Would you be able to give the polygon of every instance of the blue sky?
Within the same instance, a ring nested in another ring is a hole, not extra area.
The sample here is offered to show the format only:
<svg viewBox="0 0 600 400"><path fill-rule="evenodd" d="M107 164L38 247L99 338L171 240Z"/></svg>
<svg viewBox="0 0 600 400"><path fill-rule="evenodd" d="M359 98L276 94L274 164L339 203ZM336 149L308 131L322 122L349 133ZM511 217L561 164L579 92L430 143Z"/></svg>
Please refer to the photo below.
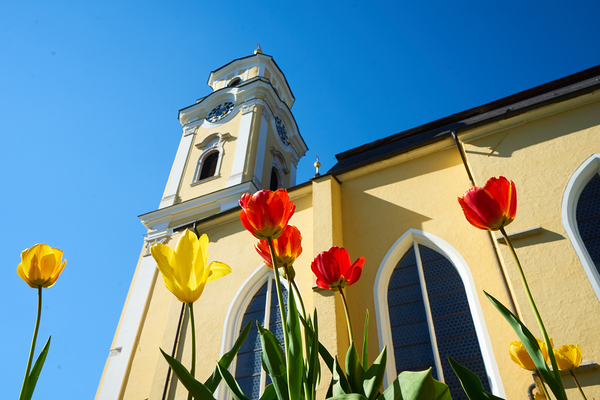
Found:
<svg viewBox="0 0 600 400"><path fill-rule="evenodd" d="M0 341L5 345L0 370L5 398L18 398L34 324L37 295L15 273L21 250L40 242L63 249L69 264L55 286L45 291L39 347L51 333L53 342L34 399L91 399L95 394L146 231L136 216L157 209L182 132L176 112L208 94L207 74L232 60L252 54L259 41L265 54L272 55L287 78L297 101L292 110L310 152L299 163L298 184L315 174L312 165L318 153L324 171L334 166L336 153L495 100L600 64L598 33L599 1L414 2L396 1L211 2L203 1L0 1L0 116L2 192L0 203L5 228L1 236L0 269Z"/></svg>

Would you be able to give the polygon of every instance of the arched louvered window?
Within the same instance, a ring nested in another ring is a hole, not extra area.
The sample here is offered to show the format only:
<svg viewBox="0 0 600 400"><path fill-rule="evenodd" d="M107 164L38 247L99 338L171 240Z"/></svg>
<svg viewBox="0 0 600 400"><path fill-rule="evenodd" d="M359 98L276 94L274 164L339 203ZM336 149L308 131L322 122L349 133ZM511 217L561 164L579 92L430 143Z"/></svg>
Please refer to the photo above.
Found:
<svg viewBox="0 0 600 400"><path fill-rule="evenodd" d="M397 264L390 277L387 296L388 300L390 326L397 372L408 370L418 371L432 367L433 377L448 384L453 399L468 399L447 360L448 355L477 374L481 380L486 390L490 391L490 385L463 282L457 270L451 262L443 255L425 245L414 243Z"/></svg>
<svg viewBox="0 0 600 400"><path fill-rule="evenodd" d="M583 242L598 273L600 273L600 174L595 174L586 185L581 193L577 203L576 214L577 227Z"/></svg>
<svg viewBox="0 0 600 400"><path fill-rule="evenodd" d="M261 344L259 331L256 325L256 321L271 331L283 345L283 332L274 277L271 273L266 281L254 295L244 314L242 322L242 329L251 318L253 320L251 330L243 345L238 353L235 371L235 378L244 394L252 400L258 400L264 390L265 386L270 383L270 379L263 370L261 364ZM287 302L287 290L282 286L284 302Z"/></svg>

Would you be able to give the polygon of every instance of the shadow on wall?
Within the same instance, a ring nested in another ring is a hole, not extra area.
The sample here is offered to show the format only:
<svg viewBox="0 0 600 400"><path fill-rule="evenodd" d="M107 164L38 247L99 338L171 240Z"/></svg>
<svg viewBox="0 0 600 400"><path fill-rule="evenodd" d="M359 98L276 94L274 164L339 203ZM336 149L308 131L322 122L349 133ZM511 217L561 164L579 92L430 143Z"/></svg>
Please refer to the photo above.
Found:
<svg viewBox="0 0 600 400"><path fill-rule="evenodd" d="M600 124L600 113L596 111L590 111L590 107L594 107L597 111L598 105L590 105L570 110L568 114L562 113L517 127L506 131L491 135L475 140L468 144L481 148L480 151L467 150L467 154L481 155L491 157L496 157L507 158L511 157L514 151L520 150L546 141L550 141L573 133L591 128Z"/></svg>

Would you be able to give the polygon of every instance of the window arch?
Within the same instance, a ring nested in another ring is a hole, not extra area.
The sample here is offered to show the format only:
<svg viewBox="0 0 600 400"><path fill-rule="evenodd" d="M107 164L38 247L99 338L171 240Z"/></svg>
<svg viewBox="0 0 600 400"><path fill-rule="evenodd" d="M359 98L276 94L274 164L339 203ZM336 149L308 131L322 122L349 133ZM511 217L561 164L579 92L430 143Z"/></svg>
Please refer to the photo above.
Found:
<svg viewBox="0 0 600 400"><path fill-rule="evenodd" d="M207 137L200 143L196 144L197 149L202 150L198 160L192 183L194 185L212 177L218 177L220 169L223 153L223 144L231 137L230 134L215 133Z"/></svg>
<svg viewBox="0 0 600 400"><path fill-rule="evenodd" d="M267 327L283 345L283 328L282 328L273 270L264 264L255 270L237 292L227 314L224 326L221 355L230 350L242 329L249 320L253 320L249 334L231 365L230 370L246 396L253 400L258 400L265 387L270 383L270 379L262 369L260 354L262 349L258 330L256 324L257 320L263 327ZM223 387L218 390L217 399L224 400L231 398L227 388ZM281 280L285 306L287 309L287 282Z"/></svg>
<svg viewBox="0 0 600 400"><path fill-rule="evenodd" d="M573 173L566 187L563 197L561 213L563 225L578 257L595 292L600 302L600 176L600 154L595 154L590 157Z"/></svg>
<svg viewBox="0 0 600 400"><path fill-rule="evenodd" d="M459 398L463 391L446 359L447 354L477 373L487 389L496 395L503 396L503 389L471 274L463 258L449 244L431 234L411 229L400 238L388 252L381 264L376 278L374 290L380 345L389 348L386 371L385 386L389 385L402 370L422 370L431 366L435 378L448 384L454 398Z"/></svg>

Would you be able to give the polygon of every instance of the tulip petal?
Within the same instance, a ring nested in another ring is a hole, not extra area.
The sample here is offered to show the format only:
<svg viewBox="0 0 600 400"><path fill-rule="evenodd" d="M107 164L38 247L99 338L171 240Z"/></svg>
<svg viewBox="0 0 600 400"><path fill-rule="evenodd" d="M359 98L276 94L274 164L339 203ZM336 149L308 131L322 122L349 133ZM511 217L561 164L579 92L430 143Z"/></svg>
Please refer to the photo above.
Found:
<svg viewBox="0 0 600 400"><path fill-rule="evenodd" d="M30 287L35 289L39 287L37 285L33 285L24 272L23 265L24 264L20 263L17 268L17 273L19 277L27 283Z"/></svg>
<svg viewBox="0 0 600 400"><path fill-rule="evenodd" d="M207 269L209 270L209 274L206 282L211 282L221 278L231 273L232 271L230 267L226 264L221 262L216 261L212 261L209 265Z"/></svg>
<svg viewBox="0 0 600 400"><path fill-rule="evenodd" d="M160 243L156 243L151 246L151 254L157 264L157 266L161 273L166 279L173 280L174 276L173 269L174 260L175 256L175 251L168 246Z"/></svg>
<svg viewBox="0 0 600 400"><path fill-rule="evenodd" d="M468 222L475 227L484 230L488 230L488 228L478 214L471 209L465 202L463 198L459 197L458 201Z"/></svg>
<svg viewBox="0 0 600 400"><path fill-rule="evenodd" d="M498 202L493 198L489 192L482 188L478 187L473 187L464 195L464 200L467 206L476 213L484 224L489 229L498 229L497 224L503 220L503 213Z"/></svg>
<svg viewBox="0 0 600 400"><path fill-rule="evenodd" d="M48 283L44 284L43 287L45 288L49 288L53 286L56 282L58 278L61 274L65 267L68 260L64 260L60 266L61 267L56 268L53 273Z"/></svg>

